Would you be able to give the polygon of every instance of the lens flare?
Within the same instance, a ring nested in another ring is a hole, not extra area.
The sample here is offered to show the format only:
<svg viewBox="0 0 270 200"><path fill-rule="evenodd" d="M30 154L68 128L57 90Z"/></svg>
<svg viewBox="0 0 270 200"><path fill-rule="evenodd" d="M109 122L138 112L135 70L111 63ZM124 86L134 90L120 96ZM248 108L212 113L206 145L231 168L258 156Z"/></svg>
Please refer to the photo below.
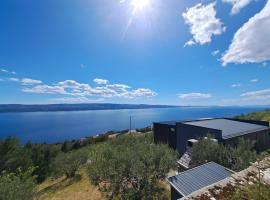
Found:
<svg viewBox="0 0 270 200"><path fill-rule="evenodd" d="M132 0L131 4L135 10L143 9L147 7L149 5L150 1L151 0Z"/></svg>

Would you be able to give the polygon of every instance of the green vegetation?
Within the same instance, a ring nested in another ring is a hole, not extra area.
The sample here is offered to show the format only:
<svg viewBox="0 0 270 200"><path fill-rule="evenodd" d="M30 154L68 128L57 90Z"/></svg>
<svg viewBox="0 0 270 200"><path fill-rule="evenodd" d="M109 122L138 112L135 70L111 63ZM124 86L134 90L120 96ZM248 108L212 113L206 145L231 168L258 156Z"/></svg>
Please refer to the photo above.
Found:
<svg viewBox="0 0 270 200"><path fill-rule="evenodd" d="M195 144L193 148L192 157L192 161L194 165L199 165L206 162L207 161L213 161L233 170L238 171L244 169L250 165L250 162L255 161L257 156L256 152L252 150L254 143L254 142L248 140L240 139L238 144L236 147L226 146L225 146L221 144L214 143L211 139L211 137L207 137L206 139L199 139L198 143Z"/></svg>
<svg viewBox="0 0 270 200"><path fill-rule="evenodd" d="M242 114L242 115L235 117L238 119L253 120L261 120L270 121L270 109L267 109L267 110L259 112L255 112L249 113L245 115Z"/></svg>
<svg viewBox="0 0 270 200"><path fill-rule="evenodd" d="M34 195L34 191L36 186L35 182L35 178L32 174L33 170L31 169L24 172L23 172L19 170L18 169L16 173L11 173L3 172L0 176L0 200L28 200L33 199Z"/></svg>
<svg viewBox="0 0 270 200"><path fill-rule="evenodd" d="M88 172L91 182L95 185L99 186L100 190L106 193L107 197L111 199L166 199L164 189L161 185L160 181L164 180L169 170L175 167L177 157L177 153L171 149L166 145L157 145L153 144L153 137L149 134L142 134L138 135L128 135L119 137L106 143L95 146L91 151L90 158L91 162L88 167Z"/></svg>
<svg viewBox="0 0 270 200"><path fill-rule="evenodd" d="M86 163L87 159L87 152L86 152L83 150L77 150L67 153L62 153L58 154L56 158L53 160L51 168L52 170L53 175L57 176L55 177L60 177L64 175L67 177L65 178L70 178L74 177L76 173L82 165Z"/></svg>

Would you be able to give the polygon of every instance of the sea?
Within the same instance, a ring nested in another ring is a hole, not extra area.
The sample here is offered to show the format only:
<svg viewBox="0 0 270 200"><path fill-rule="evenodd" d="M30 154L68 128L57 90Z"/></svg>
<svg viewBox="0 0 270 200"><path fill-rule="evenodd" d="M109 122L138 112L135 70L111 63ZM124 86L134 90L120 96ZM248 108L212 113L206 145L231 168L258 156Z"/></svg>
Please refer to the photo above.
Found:
<svg viewBox="0 0 270 200"><path fill-rule="evenodd" d="M9 136L17 136L23 144L29 141L36 143L55 143L88 137L104 133L108 131L117 131L129 129L130 125L130 117L132 129L141 128L151 126L153 122L177 120L185 120L216 117L230 117L251 112L263 110L270 107L255 106L241 107L240 106L230 107L210 106L212 107L187 107L165 108L141 109L106 110L78 111L37 112L24 112L0 113L0 140Z"/></svg>

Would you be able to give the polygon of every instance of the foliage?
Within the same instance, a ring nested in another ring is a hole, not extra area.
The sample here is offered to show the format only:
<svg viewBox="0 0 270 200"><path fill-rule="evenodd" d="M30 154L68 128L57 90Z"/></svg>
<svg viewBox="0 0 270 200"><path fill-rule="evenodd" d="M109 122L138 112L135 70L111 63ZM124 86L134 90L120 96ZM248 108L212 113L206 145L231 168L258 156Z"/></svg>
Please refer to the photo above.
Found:
<svg viewBox="0 0 270 200"><path fill-rule="evenodd" d="M19 167L23 171L27 170L28 168L32 167L33 164L30 156L29 151L21 146L19 141L17 138L13 137L8 137L8 138L2 141L0 141L0 172L4 170L8 172L15 172Z"/></svg>
<svg viewBox="0 0 270 200"><path fill-rule="evenodd" d="M60 152L60 148L58 145L40 144L37 144L33 145L26 145L26 149L27 147L31 153L30 153L32 161L35 167L36 167L33 173L35 175L37 175L37 180L39 183L43 181L48 177L49 177L51 173L50 166L53 160Z"/></svg>
<svg viewBox="0 0 270 200"><path fill-rule="evenodd" d="M150 126L148 126L148 127L136 129L137 133L138 132L146 133L152 131L152 127Z"/></svg>
<svg viewBox="0 0 270 200"><path fill-rule="evenodd" d="M32 169L22 172L22 171L18 169L16 173L11 173L3 172L0 176L0 200L29 200L33 199L34 195L34 189L36 185L35 182L35 178L36 177L32 176L33 169Z"/></svg>
<svg viewBox="0 0 270 200"><path fill-rule="evenodd" d="M63 176L64 174L68 178L74 177L76 173L82 165L86 163L87 159L87 155L85 151L83 150L76 150L66 153L61 153L56 157L52 163L51 167L53 174L57 177Z"/></svg>
<svg viewBox="0 0 270 200"><path fill-rule="evenodd" d="M267 109L267 110L259 112L253 112L243 115L243 114L239 116L235 117L238 119L251 120L263 120L270 121L270 109Z"/></svg>
<svg viewBox="0 0 270 200"><path fill-rule="evenodd" d="M255 160L256 158L256 152L252 151L253 146L254 142L240 138L238 144L236 147L226 146L219 144L213 142L209 136L208 138L204 139L199 139L198 143L195 144L193 148L192 157L192 162L194 165L198 165L206 162L207 161L213 161L233 170L238 171L243 169L249 166L251 162Z"/></svg>
<svg viewBox="0 0 270 200"><path fill-rule="evenodd" d="M91 162L88 166L88 172L91 182L99 187L101 191L105 192L110 199L116 198L123 199L163 199L162 195L164 194L163 190L160 184L160 180L164 179L169 170L174 167L177 159L177 153L165 145L154 145L152 135L148 134L143 135L125 135L118 137L103 144L97 145L91 150L90 155Z"/></svg>

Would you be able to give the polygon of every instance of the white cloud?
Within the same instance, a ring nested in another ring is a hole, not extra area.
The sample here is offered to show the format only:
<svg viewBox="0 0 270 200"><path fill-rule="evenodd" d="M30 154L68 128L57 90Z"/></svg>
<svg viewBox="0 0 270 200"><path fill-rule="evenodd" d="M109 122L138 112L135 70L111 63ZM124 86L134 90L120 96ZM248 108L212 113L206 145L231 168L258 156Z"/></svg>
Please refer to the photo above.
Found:
<svg viewBox="0 0 270 200"><path fill-rule="evenodd" d="M261 90L248 92L241 94L241 97L245 97L249 99L270 99L270 89L263 89L265 90Z"/></svg>
<svg viewBox="0 0 270 200"><path fill-rule="evenodd" d="M97 87L92 88L89 84L79 83L73 80L65 80L52 85L38 85L31 87L29 86L22 89L23 92L31 93L50 94L59 94L77 97L77 98L81 97L83 100L83 97L92 96L103 98L119 97L128 98L151 97L153 97L157 95L157 93L149 89L145 88L133 89L132 91L130 86L123 84L115 84L105 85Z"/></svg>
<svg viewBox="0 0 270 200"><path fill-rule="evenodd" d="M223 2L232 4L231 14L235 14L239 13L241 9L245 7L253 1L254 0L222 0Z"/></svg>
<svg viewBox="0 0 270 200"><path fill-rule="evenodd" d="M149 89L144 88L141 88L134 90L130 92L123 93L121 96L128 98L146 97L152 97L157 96L157 93Z"/></svg>
<svg viewBox="0 0 270 200"><path fill-rule="evenodd" d="M177 96L181 99L207 99L212 97L213 96L209 93L187 93L183 94L180 94Z"/></svg>
<svg viewBox="0 0 270 200"><path fill-rule="evenodd" d="M258 13L254 16L249 19L235 34L233 39L228 49L222 57L221 59L224 67L229 63L236 63L240 64L247 63L258 63L266 61L270 59L270 36L269 38L270 32L270 0L268 0L264 8Z"/></svg>
<svg viewBox="0 0 270 200"><path fill-rule="evenodd" d="M108 84L109 81L104 79L97 78L96 77L93 81L97 84L103 85L104 84Z"/></svg>
<svg viewBox="0 0 270 200"><path fill-rule="evenodd" d="M9 73L8 70L4 69L0 69L1 72L5 73Z"/></svg>
<svg viewBox="0 0 270 200"><path fill-rule="evenodd" d="M219 35L226 30L219 18L216 17L215 3L211 3L207 5L204 5L200 3L199 3L192 7L187 9L182 15L184 19L186 24L189 26L190 32L194 39L189 41L185 44L189 45L193 44L192 41L200 44L201 45L211 42L213 34L214 35Z"/></svg>
<svg viewBox="0 0 270 200"><path fill-rule="evenodd" d="M29 88L23 88L22 91L28 93L45 94L66 94L66 92L64 88L60 86L56 86L42 85L38 85L36 86L35 86L31 88L27 87Z"/></svg>
<svg viewBox="0 0 270 200"><path fill-rule="evenodd" d="M10 71L2 68L1 70L0 68L0 72L9 74L13 74L13 75L17 73L14 71Z"/></svg>
<svg viewBox="0 0 270 200"><path fill-rule="evenodd" d="M254 79L250 80L251 83L255 83L259 81L258 79Z"/></svg>
<svg viewBox="0 0 270 200"><path fill-rule="evenodd" d="M194 45L196 44L192 39L188 41L184 44L184 47Z"/></svg>
<svg viewBox="0 0 270 200"><path fill-rule="evenodd" d="M15 82L20 82L20 79L13 77L9 78L7 80Z"/></svg>
<svg viewBox="0 0 270 200"><path fill-rule="evenodd" d="M36 80L28 78L23 78L21 81L22 84L25 85L40 84L43 82L39 80Z"/></svg>
<svg viewBox="0 0 270 200"><path fill-rule="evenodd" d="M219 50L215 50L211 52L212 56L216 56L221 52Z"/></svg>
<svg viewBox="0 0 270 200"><path fill-rule="evenodd" d="M232 84L231 87L236 88L237 87L241 87L243 85L240 83L234 83L236 84Z"/></svg>

